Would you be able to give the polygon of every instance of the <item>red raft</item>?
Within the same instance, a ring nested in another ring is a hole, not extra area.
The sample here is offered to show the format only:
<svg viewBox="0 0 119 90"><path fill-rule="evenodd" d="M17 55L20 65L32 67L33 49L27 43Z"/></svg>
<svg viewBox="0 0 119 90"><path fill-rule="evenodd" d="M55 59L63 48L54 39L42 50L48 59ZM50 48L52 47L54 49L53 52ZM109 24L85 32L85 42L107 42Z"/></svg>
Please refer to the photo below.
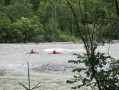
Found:
<svg viewBox="0 0 119 90"><path fill-rule="evenodd" d="M38 54L40 52L36 52L30 53L32 52L27 52L27 54Z"/></svg>
<svg viewBox="0 0 119 90"><path fill-rule="evenodd" d="M61 52L57 52L55 53L48 53L51 54L61 54Z"/></svg>

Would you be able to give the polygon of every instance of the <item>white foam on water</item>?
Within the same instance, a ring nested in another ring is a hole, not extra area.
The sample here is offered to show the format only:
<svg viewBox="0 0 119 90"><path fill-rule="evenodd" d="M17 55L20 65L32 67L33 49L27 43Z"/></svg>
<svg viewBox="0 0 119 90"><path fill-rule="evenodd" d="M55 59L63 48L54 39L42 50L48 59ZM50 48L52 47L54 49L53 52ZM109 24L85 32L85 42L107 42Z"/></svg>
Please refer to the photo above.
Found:
<svg viewBox="0 0 119 90"><path fill-rule="evenodd" d="M70 49L58 48L48 48L42 51L47 52L53 52L51 51L55 50L59 52L85 52L85 49Z"/></svg>

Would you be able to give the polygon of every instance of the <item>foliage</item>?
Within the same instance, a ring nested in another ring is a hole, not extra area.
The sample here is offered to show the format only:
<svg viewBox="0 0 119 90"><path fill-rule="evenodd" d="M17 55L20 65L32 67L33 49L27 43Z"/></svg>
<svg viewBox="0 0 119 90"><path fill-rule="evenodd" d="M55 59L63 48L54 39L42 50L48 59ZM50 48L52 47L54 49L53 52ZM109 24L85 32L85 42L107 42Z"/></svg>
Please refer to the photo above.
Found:
<svg viewBox="0 0 119 90"><path fill-rule="evenodd" d="M37 11L37 10L39 6L40 0L30 0L30 3L33 4L33 10L36 11Z"/></svg>
<svg viewBox="0 0 119 90"><path fill-rule="evenodd" d="M14 22L18 20L19 18L20 20L22 16L23 17L29 18L33 17L33 12L30 4L19 3L17 2L12 5L7 6L6 10L5 11L10 19Z"/></svg>
<svg viewBox="0 0 119 90"><path fill-rule="evenodd" d="M31 40L37 43L42 42L44 42L44 35L39 35L35 37Z"/></svg>
<svg viewBox="0 0 119 90"><path fill-rule="evenodd" d="M70 61L76 64L84 63L87 68L82 68L84 69L78 68L73 70L73 72L77 72L78 76L76 75L75 75L73 80L68 80L67 83L71 83L70 84L81 81L82 83L75 87L73 87L74 89L79 88L83 86L89 86L94 90L97 88L99 89L97 90L118 90L119 88L118 84L119 80L118 76L119 74L118 68L119 66L119 61L118 59L116 64L115 62L117 61L109 56L106 56L102 53L97 53L95 52L97 47L100 45L104 45L105 43L106 42L111 40L115 38L115 39L117 38L116 32L117 34L118 27L119 13L117 0L111 2L105 3L101 0L66 0L66 2L68 6L71 10L73 14L74 18L74 22L77 29L77 34L81 39L83 42L86 50L86 54L83 55L85 56L78 55L78 57L76 57L80 60L74 61L76 60ZM115 3L114 5L112 4ZM116 34L116 37L113 36L115 36ZM110 8L111 6L111 10ZM116 10L115 8L116 6ZM116 15L115 13L116 11Z"/></svg>
<svg viewBox="0 0 119 90"><path fill-rule="evenodd" d="M103 29L106 25L107 27L107 23L104 23L108 21L105 19L107 16L107 15L106 11L101 4L104 4L101 1L97 0L93 1L95 0L82 0L78 1L78 0L75 2L74 0L68 1L70 0L66 0L67 3L73 14L74 18L74 22L77 29L77 35L79 35L79 36L84 43L85 49L86 47L86 52L90 54L95 52L95 48L96 49L98 45L103 44L104 42L107 38L101 35L104 33L104 29ZM107 36L107 33L106 34Z"/></svg>
<svg viewBox="0 0 119 90"><path fill-rule="evenodd" d="M61 35L60 38L61 43L62 42L75 41L75 37L73 36L65 35Z"/></svg>
<svg viewBox="0 0 119 90"><path fill-rule="evenodd" d="M9 5L10 5L11 0L4 0L6 6Z"/></svg>
<svg viewBox="0 0 119 90"><path fill-rule="evenodd" d="M45 33L44 40L50 42L54 41L58 41L59 40L60 32L57 28L57 25L51 17L46 24L45 27Z"/></svg>
<svg viewBox="0 0 119 90"><path fill-rule="evenodd" d="M7 42L7 37L9 36L9 32L8 34L10 27L11 21L7 16L5 13L0 11L0 42Z"/></svg>
<svg viewBox="0 0 119 90"><path fill-rule="evenodd" d="M12 24L13 29L15 29L19 31L23 34L23 42L31 41L31 38L29 37L31 37L33 32L33 28L31 22L28 18L21 18L21 20L19 20L15 23ZM16 34L15 33L15 35L16 35Z"/></svg>
<svg viewBox="0 0 119 90"><path fill-rule="evenodd" d="M7 22L8 18L10 21L10 23L7 23L7 27L5 24L0 30L0 38L0 42L12 42L10 43L19 42L44 42L61 41L72 41L70 37L71 36L78 38L80 38L79 37L88 41L88 43L85 43L85 47L87 47L87 44L90 43L89 47L90 46L95 47L91 45L90 41L98 41L103 44L105 40L110 39L119 39L119 35L118 24L119 18L118 1L116 0L0 0L0 8L1 14L3 13L6 14L0 17L0 18L4 18ZM21 29L15 28L20 24L16 24L14 23L18 23L19 20L20 22L22 18L28 18L32 27L32 30L28 30L28 34L26 39L26 36ZM28 38L28 37L32 32L32 37ZM94 37L92 34L94 31ZM80 28L77 28L77 24L78 26ZM66 2L69 1L69 4ZM67 39L65 40L65 36ZM71 7L69 5L70 3ZM70 8L73 7L73 9ZM71 11L74 10L74 12ZM93 37L93 39L90 38ZM102 37L101 39L99 38Z"/></svg>
<svg viewBox="0 0 119 90"><path fill-rule="evenodd" d="M81 81L82 83L75 87L72 87L73 89L80 88L83 86L90 87L94 90L97 88L100 90L118 90L119 88L118 84L119 80L118 75L119 77L119 69L118 71L119 65L119 60L116 60L110 56L107 56L103 53L98 52L93 55L90 54L86 55L88 54L79 55L81 54L74 54L77 55L78 60L71 60L69 61L70 63L79 64L83 63L86 67L87 68L78 68L73 70L73 72L77 72L78 75L76 75L75 74L74 79L70 80L67 80L67 83L71 83L69 84L75 83Z"/></svg>
<svg viewBox="0 0 119 90"><path fill-rule="evenodd" d="M5 1L4 3L4 0L0 0L0 5L4 5Z"/></svg>
<svg viewBox="0 0 119 90"><path fill-rule="evenodd" d="M105 37L111 39L113 38L115 41L118 37L119 39L119 33L118 35L119 31L119 18L118 18L116 19L115 19L111 21L110 22L106 28L105 26L105 31L104 29L105 33L108 33L108 36ZM103 35L104 35L104 34L103 33Z"/></svg>

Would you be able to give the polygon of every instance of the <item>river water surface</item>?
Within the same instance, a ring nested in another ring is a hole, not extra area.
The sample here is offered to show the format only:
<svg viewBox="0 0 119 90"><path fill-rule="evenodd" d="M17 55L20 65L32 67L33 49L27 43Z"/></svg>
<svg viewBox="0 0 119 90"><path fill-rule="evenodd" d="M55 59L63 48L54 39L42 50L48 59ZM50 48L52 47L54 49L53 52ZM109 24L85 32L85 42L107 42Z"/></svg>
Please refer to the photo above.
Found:
<svg viewBox="0 0 119 90"><path fill-rule="evenodd" d="M40 84L41 88L35 90L71 90L71 85L67 84L66 85L66 80L67 80L73 77L73 73L71 72L72 68L76 68L78 66L71 64L70 63L69 65L68 60L76 60L76 56L72 55L72 53L85 53L85 50L83 44L75 43L42 43L38 44L0 44L0 86L0 90L26 90L17 82L20 82L27 86L28 88L27 71L27 62L29 62L30 70L31 83L31 87L35 86L38 82L42 82ZM119 59L119 43L114 43L116 44L107 44L103 46L101 46L96 50L98 51L106 53L108 53L113 57ZM34 49L34 51L41 52L38 54L26 54L26 52L28 52L32 49ZM53 51L54 50L61 52L63 52L60 54L50 55L49 53ZM86 90L86 87L85 87L80 90ZM79 67L84 67L84 65L79 65Z"/></svg>

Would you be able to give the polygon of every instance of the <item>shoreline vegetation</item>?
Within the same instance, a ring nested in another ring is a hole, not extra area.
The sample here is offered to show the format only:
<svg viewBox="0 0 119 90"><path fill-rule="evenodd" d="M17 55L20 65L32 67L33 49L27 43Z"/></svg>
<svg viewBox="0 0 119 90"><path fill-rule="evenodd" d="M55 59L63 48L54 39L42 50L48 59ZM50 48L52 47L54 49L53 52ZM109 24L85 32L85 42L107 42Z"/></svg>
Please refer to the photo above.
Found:
<svg viewBox="0 0 119 90"><path fill-rule="evenodd" d="M72 41L77 42L86 34L85 30L89 30L90 34L91 33L93 29L92 27L96 25L95 30L97 34L95 35L99 34L99 38L107 39L118 40L119 38L119 31L118 18L115 13L115 6L109 6L112 5L110 1L106 4L102 1L96 1L94 0L92 4L92 0L90 1L87 0L87 3L83 0L81 2L81 7L83 7L84 2L86 6L87 5L87 10L85 11L82 10L82 14L79 13L81 12L74 12L75 14L74 16L73 14L70 8L65 4L67 0L59 0L61 1L54 0L50 1L48 0L42 1L44 0L21 0L23 1L15 0L1 0L0 3L0 21L1 19L0 26L0 43L20 43L25 42L23 43L33 42L37 43L42 42L68 42ZM80 6L76 1L75 3L71 3L75 6ZM102 6L103 7L97 7L97 3ZM78 7L75 7L76 10L73 11L79 11ZM80 31L84 31L81 34L80 36ZM93 7L89 7L91 3ZM86 36L87 40L88 39L90 37ZM79 28L77 28L77 25L79 25ZM83 26L88 25L85 27ZM77 17L75 17L76 14ZM106 5L101 5L104 4ZM96 23L93 22L95 21Z"/></svg>
<svg viewBox="0 0 119 90"><path fill-rule="evenodd" d="M49 43L52 44L50 43L57 44L55 43L60 44L71 44L76 43L74 44L84 43L82 41L78 41L76 42L41 42L37 43L33 42L23 43L0 43L1 44L40 44Z"/></svg>
<svg viewBox="0 0 119 90"><path fill-rule="evenodd" d="M76 41L68 42L41 42L37 43L33 42L23 43L0 43L1 44L41 44L48 43L52 44L50 43L55 44L83 44L83 41L79 40L81 41L78 41L74 42ZM112 40L112 43L118 43L119 41L119 40ZM109 43L107 41L104 43Z"/></svg>

